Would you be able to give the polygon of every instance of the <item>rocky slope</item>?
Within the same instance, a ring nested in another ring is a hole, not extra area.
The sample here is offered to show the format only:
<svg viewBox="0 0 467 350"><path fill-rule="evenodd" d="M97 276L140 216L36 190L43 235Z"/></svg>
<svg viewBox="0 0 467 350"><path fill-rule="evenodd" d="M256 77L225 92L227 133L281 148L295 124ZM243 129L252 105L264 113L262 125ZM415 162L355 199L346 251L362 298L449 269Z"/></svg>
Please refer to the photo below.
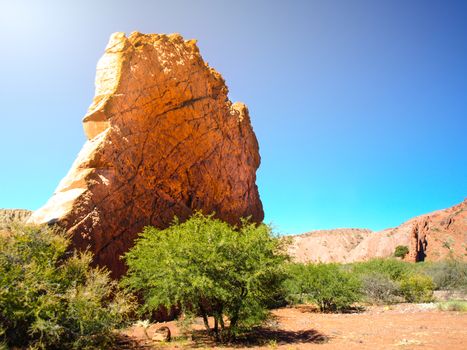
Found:
<svg viewBox="0 0 467 350"><path fill-rule="evenodd" d="M194 40L185 41L180 35L143 34L135 32L127 37L122 33L113 34L97 67L95 97L83 121L85 133L88 139L68 173L45 206L35 212L29 221L36 223L56 223L71 233L73 244L82 250L89 246L95 255L96 263L108 266L116 277L125 271L120 256L131 247L136 236L147 224L162 228L167 227L176 215L183 220L197 210L207 213L215 212L218 217L235 224L239 217L251 216L253 221L260 222L264 215L255 180L260 161L257 140L251 126L248 110L244 104L230 102L227 96L228 90L221 75L204 62Z"/></svg>
<svg viewBox="0 0 467 350"><path fill-rule="evenodd" d="M20 209L0 209L0 229L4 229L9 227L13 222L26 222L29 218L32 212L28 210Z"/></svg>
<svg viewBox="0 0 467 350"><path fill-rule="evenodd" d="M345 263L366 260L377 257L388 257L392 256L397 246L402 245L409 247L409 253L404 260L411 261L432 261L441 260L452 254L461 259L467 260L467 199L462 203L447 209L437 211L411 219L397 227L376 232L358 229L341 229L309 232L301 235L291 236L292 242L289 251L296 261L305 262L340 262Z"/></svg>

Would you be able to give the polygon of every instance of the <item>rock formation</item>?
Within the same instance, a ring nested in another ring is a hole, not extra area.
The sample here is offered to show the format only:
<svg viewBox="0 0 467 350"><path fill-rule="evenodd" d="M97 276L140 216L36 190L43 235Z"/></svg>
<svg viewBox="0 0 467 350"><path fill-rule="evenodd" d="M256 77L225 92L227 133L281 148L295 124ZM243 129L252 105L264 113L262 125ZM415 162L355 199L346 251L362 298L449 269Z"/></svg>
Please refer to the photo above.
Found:
<svg viewBox="0 0 467 350"><path fill-rule="evenodd" d="M120 256L131 247L136 236L147 224L163 228L168 226L176 215L183 220L197 210L207 213L216 212L216 216L231 223L238 223L238 218L250 216L256 223L263 220L263 211L255 180L260 161L257 140L251 126L247 107L241 103L231 103L227 96L228 91L222 76L204 62L194 40L185 41L180 35L143 34L135 32L127 37L122 33L113 34L97 67L95 97L83 121L85 133L88 139L68 173L45 206L35 212L30 221L37 223L56 223L71 233L74 246L83 249L90 247L97 264L109 266L114 276L120 276L125 271Z"/></svg>
<svg viewBox="0 0 467 350"><path fill-rule="evenodd" d="M358 229L341 229L322 231L315 231L300 235L292 236L292 242L289 252L297 262L336 262L347 263L367 260L372 258L393 256L395 249L398 245L407 246L410 250L404 260L414 262L427 260L432 261L442 260L451 255L467 261L467 200L453 207L417 217L406 222L397 227L376 232Z"/></svg>
<svg viewBox="0 0 467 350"><path fill-rule="evenodd" d="M410 261L416 261L414 262L424 261L427 255L426 254L428 242L427 241L427 236L429 235L430 227L430 218L428 217L415 221L412 225L410 248L407 258Z"/></svg>

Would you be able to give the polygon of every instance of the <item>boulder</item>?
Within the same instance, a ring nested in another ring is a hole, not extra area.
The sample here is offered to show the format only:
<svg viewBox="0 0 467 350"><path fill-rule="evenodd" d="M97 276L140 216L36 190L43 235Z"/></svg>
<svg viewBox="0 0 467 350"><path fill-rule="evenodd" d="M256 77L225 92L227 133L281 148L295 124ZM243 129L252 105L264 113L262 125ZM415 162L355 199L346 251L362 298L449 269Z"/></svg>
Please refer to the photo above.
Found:
<svg viewBox="0 0 467 350"><path fill-rule="evenodd" d="M95 254L95 263L109 267L113 276L118 277L126 270L120 258L132 245L139 232L149 224L163 229L171 224L175 215L183 221L198 209L206 213L216 212L216 217L236 225L241 217L249 217L256 222L261 222L264 215L256 183L256 171L260 164L258 143L252 128L247 107L242 103L233 103L227 98L228 90L221 75L204 62L194 39L186 41L179 35L142 34L135 32L127 37L124 33L113 33L103 56L98 62L95 85L95 97L82 122L87 140L70 170L47 203L32 215L30 222L56 224L62 227L71 234L73 245L80 249L89 249Z"/></svg>

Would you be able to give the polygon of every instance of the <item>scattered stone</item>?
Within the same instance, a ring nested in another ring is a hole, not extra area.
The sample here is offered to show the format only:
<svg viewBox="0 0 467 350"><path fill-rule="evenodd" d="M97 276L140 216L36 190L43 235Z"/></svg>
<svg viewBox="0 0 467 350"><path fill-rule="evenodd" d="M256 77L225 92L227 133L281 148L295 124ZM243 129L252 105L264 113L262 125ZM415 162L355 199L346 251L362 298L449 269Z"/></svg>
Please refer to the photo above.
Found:
<svg viewBox="0 0 467 350"><path fill-rule="evenodd" d="M169 342L171 339L171 332L169 328L165 326L158 328L155 332L152 338L153 341L160 342Z"/></svg>
<svg viewBox="0 0 467 350"><path fill-rule="evenodd" d="M399 346L416 345L421 345L422 343L422 342L417 340L411 339L403 339L394 345Z"/></svg>

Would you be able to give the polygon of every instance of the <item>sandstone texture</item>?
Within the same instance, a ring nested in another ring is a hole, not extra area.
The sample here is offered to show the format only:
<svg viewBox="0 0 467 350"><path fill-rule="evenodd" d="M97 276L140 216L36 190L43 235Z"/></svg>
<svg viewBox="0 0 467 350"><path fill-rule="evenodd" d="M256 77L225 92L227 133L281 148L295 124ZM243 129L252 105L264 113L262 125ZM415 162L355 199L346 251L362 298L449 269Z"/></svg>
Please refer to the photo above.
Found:
<svg viewBox="0 0 467 350"><path fill-rule="evenodd" d="M121 275L125 268L119 257L130 248L138 233L148 224L163 228L169 226L175 215L183 220L199 209L206 213L216 212L217 217L234 224L242 217L251 216L253 221L261 222L264 215L256 183L256 171L260 164L260 159L257 140L251 126L247 107L241 103L231 103L227 96L228 90L221 75L204 62L194 40L185 41L179 34L163 35L134 33L126 37L123 32L112 35L103 56L97 65L95 98L83 120L84 131L88 139L68 173L47 203L32 215L30 223L56 223L71 233L74 246L80 249L89 248L95 255L95 262L110 268L114 277Z"/></svg>
<svg viewBox="0 0 467 350"><path fill-rule="evenodd" d="M377 232L359 229L341 229L309 232L301 235L291 236L292 243L289 252L297 262L334 262L347 263L368 260L372 258L393 256L395 249L399 244L409 247L409 254L405 257L405 261L435 261L444 259L452 255L467 262L467 199L462 203L447 209L441 210L414 218L395 228L387 229Z"/></svg>

